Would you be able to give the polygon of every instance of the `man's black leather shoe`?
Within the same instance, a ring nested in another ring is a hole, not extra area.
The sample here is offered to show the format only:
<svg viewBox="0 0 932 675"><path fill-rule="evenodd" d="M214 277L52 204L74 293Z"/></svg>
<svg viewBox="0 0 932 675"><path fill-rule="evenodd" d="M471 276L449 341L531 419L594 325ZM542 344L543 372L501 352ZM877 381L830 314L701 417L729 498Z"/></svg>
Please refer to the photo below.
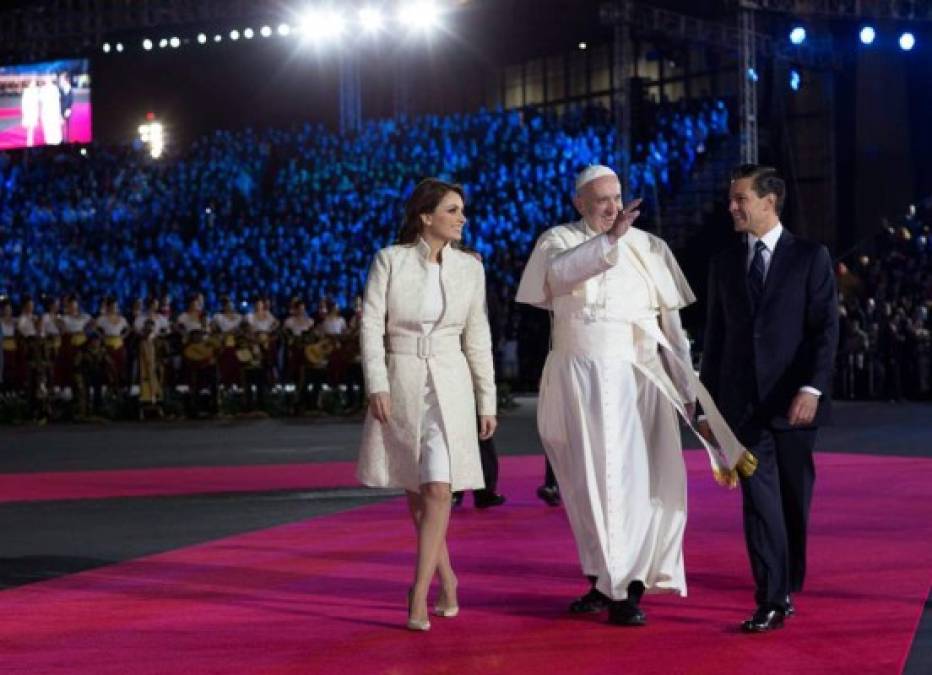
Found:
<svg viewBox="0 0 932 675"><path fill-rule="evenodd" d="M629 626L642 626L646 625L647 619L646 615L642 609L629 600L624 600L620 601L611 601L609 608L609 623L614 625Z"/></svg>
<svg viewBox="0 0 932 675"><path fill-rule="evenodd" d="M496 493L484 494L474 493L474 504L476 508L483 509L502 505L506 502L506 498L502 495Z"/></svg>
<svg viewBox="0 0 932 675"><path fill-rule="evenodd" d="M538 497L550 506L558 507L561 503L561 498L558 486L551 486L543 485L538 488L536 493Z"/></svg>
<svg viewBox="0 0 932 675"><path fill-rule="evenodd" d="M593 587L589 592L578 598L571 603L569 609L573 613L592 613L599 612L609 607L611 603L610 598Z"/></svg>
<svg viewBox="0 0 932 675"><path fill-rule="evenodd" d="M786 605L785 614L785 618L789 618L795 614L795 608L791 601L791 597L787 594L785 603Z"/></svg>
<svg viewBox="0 0 932 675"><path fill-rule="evenodd" d="M758 608L754 615L749 619L743 622L741 627L744 632L751 633L759 633L768 632L783 626L785 615L784 611L770 606L763 606Z"/></svg>
<svg viewBox="0 0 932 675"><path fill-rule="evenodd" d="M464 497L464 492L461 491L452 493L452 500L451 502L453 507L458 507L462 505Z"/></svg>

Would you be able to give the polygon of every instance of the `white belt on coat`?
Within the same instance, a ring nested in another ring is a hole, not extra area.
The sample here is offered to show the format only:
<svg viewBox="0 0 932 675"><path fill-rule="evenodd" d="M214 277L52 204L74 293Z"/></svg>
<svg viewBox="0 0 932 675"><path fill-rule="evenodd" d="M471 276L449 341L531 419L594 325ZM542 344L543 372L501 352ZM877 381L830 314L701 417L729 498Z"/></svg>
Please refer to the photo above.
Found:
<svg viewBox="0 0 932 675"><path fill-rule="evenodd" d="M433 356L463 352L460 337L456 335L434 336L429 335L423 336L402 336L388 336L387 341L388 352L393 354L412 355L422 359L427 359Z"/></svg>

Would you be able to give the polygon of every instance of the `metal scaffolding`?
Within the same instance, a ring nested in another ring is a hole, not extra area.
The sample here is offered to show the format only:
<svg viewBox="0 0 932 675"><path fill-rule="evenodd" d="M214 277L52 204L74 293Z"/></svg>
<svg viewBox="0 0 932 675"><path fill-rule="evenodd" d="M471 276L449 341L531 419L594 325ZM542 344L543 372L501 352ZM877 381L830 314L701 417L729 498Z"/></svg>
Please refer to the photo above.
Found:
<svg viewBox="0 0 932 675"><path fill-rule="evenodd" d="M740 162L758 164L759 152L758 115L758 94L757 45L755 29L755 10L743 6L738 12L739 39L738 78L740 136Z"/></svg>
<svg viewBox="0 0 932 675"><path fill-rule="evenodd" d="M631 78L633 55L629 24L620 21L614 25L613 58L611 70L613 95L612 108L617 140L621 154L621 165L617 168L622 178L623 188L627 188L629 169L631 158L632 107L630 82Z"/></svg>
<svg viewBox="0 0 932 675"><path fill-rule="evenodd" d="M932 0L751 0L741 0L741 6L753 6L754 9L800 16L818 16L832 18L867 19L889 19L919 21L932 21Z"/></svg>
<svg viewBox="0 0 932 675"><path fill-rule="evenodd" d="M340 131L341 135L358 132L361 128L362 119L361 102L361 90L359 64L355 53L349 53L345 51L340 54Z"/></svg>
<svg viewBox="0 0 932 675"><path fill-rule="evenodd" d="M0 59L35 60L51 56L84 54L99 47L108 37L141 31L188 26L223 25L262 18L269 21L283 17L281 8L268 0L46 0L38 3L0 12Z"/></svg>

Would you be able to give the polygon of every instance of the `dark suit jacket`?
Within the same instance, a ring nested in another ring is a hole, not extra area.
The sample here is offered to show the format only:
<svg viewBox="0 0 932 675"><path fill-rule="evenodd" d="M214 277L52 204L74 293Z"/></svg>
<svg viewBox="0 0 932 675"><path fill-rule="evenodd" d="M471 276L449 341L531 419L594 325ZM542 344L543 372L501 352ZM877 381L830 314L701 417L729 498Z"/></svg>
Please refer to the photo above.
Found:
<svg viewBox="0 0 932 675"><path fill-rule="evenodd" d="M759 308L753 313L747 282L748 249L744 241L714 257L710 265L708 292L708 311L701 371L701 378L729 424L743 442L754 442L755 432L764 427L789 428L786 416L793 397L802 386L811 386L822 392L814 426L827 421L830 411L830 390L838 335L837 298L831 258L825 246L797 238L784 228L772 255Z"/></svg>

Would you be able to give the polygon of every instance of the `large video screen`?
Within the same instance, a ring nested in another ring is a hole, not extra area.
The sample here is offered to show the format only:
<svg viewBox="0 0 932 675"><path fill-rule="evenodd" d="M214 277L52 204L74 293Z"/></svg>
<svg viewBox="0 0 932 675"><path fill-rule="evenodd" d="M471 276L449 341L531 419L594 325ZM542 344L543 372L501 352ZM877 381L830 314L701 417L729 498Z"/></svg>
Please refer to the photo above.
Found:
<svg viewBox="0 0 932 675"><path fill-rule="evenodd" d="M0 66L0 150L75 143L87 143L91 141L91 109L89 63L87 59L53 61L22 65Z"/></svg>

